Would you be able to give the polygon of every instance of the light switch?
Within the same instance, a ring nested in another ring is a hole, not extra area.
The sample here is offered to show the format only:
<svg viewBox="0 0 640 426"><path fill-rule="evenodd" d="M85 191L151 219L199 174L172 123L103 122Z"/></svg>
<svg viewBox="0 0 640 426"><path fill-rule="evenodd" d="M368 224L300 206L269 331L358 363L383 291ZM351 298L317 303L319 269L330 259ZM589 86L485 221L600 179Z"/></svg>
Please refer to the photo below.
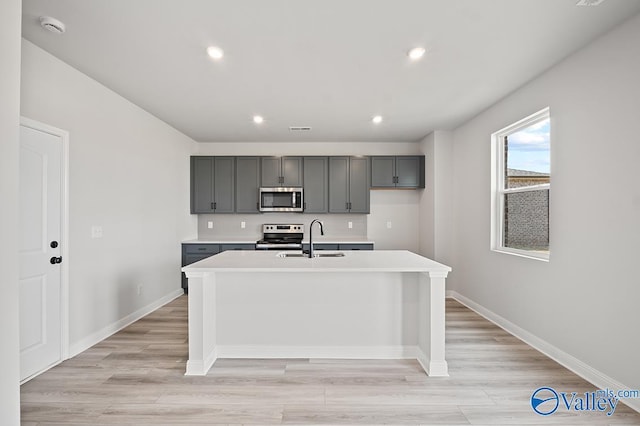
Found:
<svg viewBox="0 0 640 426"><path fill-rule="evenodd" d="M102 238L103 236L103 231L101 226L97 225L93 225L91 229L91 237L95 239L98 238Z"/></svg>
<svg viewBox="0 0 640 426"><path fill-rule="evenodd" d="M392 227L392 223L391 221L387 221L387 224L386 225L388 229L391 229Z"/></svg>
<svg viewBox="0 0 640 426"><path fill-rule="evenodd" d="M213 221L208 221L207 223L207 227L208 229L212 229L213 227Z"/></svg>

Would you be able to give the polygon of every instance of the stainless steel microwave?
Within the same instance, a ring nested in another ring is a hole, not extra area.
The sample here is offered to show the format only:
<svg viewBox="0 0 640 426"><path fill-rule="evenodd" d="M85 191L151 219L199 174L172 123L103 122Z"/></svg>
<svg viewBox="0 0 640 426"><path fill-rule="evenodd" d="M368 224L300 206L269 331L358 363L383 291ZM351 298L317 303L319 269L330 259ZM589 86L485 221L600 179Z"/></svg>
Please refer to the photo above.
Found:
<svg viewBox="0 0 640 426"><path fill-rule="evenodd" d="M261 187L259 191L259 210L262 212L301 212L304 210L303 195L303 187Z"/></svg>

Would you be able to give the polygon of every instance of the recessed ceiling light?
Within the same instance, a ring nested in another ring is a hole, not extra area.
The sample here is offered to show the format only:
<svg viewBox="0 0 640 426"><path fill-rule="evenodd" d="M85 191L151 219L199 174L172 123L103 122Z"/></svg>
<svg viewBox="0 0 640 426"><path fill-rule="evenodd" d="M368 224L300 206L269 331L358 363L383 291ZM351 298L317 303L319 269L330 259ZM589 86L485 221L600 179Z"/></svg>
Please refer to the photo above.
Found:
<svg viewBox="0 0 640 426"><path fill-rule="evenodd" d="M383 119L382 117L383 116L377 115L373 117L372 120L373 123L377 124L381 123Z"/></svg>
<svg viewBox="0 0 640 426"><path fill-rule="evenodd" d="M264 118L262 116L256 115L253 118L253 122L257 124L260 124L264 122Z"/></svg>
<svg viewBox="0 0 640 426"><path fill-rule="evenodd" d="M425 53L426 51L424 48L420 47L415 47L408 52L408 55L411 60L417 60L421 58Z"/></svg>
<svg viewBox="0 0 640 426"><path fill-rule="evenodd" d="M216 60L221 59L224 55L224 53L222 49L218 47L214 46L211 46L207 48L207 52L210 57Z"/></svg>

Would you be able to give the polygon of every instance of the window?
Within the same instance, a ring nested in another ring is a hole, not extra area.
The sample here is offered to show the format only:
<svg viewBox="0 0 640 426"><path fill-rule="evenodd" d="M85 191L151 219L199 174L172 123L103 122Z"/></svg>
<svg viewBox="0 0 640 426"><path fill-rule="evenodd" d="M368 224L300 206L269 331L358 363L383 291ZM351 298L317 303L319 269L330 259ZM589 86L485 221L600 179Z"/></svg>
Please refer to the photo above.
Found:
<svg viewBox="0 0 640 426"><path fill-rule="evenodd" d="M550 182L550 120L549 109L547 108L492 134L492 171L493 175L492 190L493 199L492 208L492 250L546 260L549 260L549 204Z"/></svg>

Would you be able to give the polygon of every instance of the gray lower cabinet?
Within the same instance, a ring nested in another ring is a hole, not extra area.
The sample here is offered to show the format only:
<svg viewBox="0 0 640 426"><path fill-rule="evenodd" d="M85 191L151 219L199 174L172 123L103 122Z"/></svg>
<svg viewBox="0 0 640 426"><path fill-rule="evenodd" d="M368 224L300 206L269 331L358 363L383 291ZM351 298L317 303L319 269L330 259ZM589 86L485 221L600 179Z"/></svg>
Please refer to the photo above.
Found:
<svg viewBox="0 0 640 426"><path fill-rule="evenodd" d="M259 213L259 202L260 172L260 157L236 157L235 182L236 182L235 193L235 211L238 213Z"/></svg>
<svg viewBox="0 0 640 426"><path fill-rule="evenodd" d="M314 243L314 249L315 251L322 250L339 250L339 246L338 244L326 243ZM303 251L304 251L308 252L309 248L309 244L307 244L309 243L303 244Z"/></svg>
<svg viewBox="0 0 640 426"><path fill-rule="evenodd" d="M425 156L373 156L371 159L371 188L425 188Z"/></svg>
<svg viewBox="0 0 640 426"><path fill-rule="evenodd" d="M266 187L301 187L303 184L303 157L261 157L261 186Z"/></svg>
<svg viewBox="0 0 640 426"><path fill-rule="evenodd" d="M329 157L329 213L369 213L370 209L370 203L369 192L370 188L369 179L370 174L369 165L369 159L366 157Z"/></svg>
<svg viewBox="0 0 640 426"><path fill-rule="evenodd" d="M232 250L251 250L251 251L255 250L255 243L243 243L239 244L223 243L225 244L220 244L220 252L222 252Z"/></svg>
<svg viewBox="0 0 640 426"><path fill-rule="evenodd" d="M346 244L341 243L340 245L339 243L339 250L374 250L374 244L372 243L344 243Z"/></svg>
<svg viewBox="0 0 640 426"><path fill-rule="evenodd" d="M186 266L216 254L220 252L220 244L182 244L182 266ZM182 273L182 287L186 294L188 290L188 281L184 273Z"/></svg>
<svg viewBox="0 0 640 426"><path fill-rule="evenodd" d="M235 161L234 157L196 157L191 157L191 213L234 213Z"/></svg>
<svg viewBox="0 0 640 426"><path fill-rule="evenodd" d="M251 243L242 243L238 244L234 243L225 243L221 244L213 243L207 243L205 244L182 244L182 266L186 266L216 254L229 250L255 250L255 244ZM182 287L186 294L188 291L188 281L184 273L182 273Z"/></svg>
<svg viewBox="0 0 640 426"><path fill-rule="evenodd" d="M328 157L304 157L303 161L304 177L304 213L328 213Z"/></svg>
<svg viewBox="0 0 640 426"><path fill-rule="evenodd" d="M374 250L374 244L372 243L314 243L314 250L330 250L334 251L339 250ZM309 246L308 242L307 244L303 244L303 250L308 252Z"/></svg>

